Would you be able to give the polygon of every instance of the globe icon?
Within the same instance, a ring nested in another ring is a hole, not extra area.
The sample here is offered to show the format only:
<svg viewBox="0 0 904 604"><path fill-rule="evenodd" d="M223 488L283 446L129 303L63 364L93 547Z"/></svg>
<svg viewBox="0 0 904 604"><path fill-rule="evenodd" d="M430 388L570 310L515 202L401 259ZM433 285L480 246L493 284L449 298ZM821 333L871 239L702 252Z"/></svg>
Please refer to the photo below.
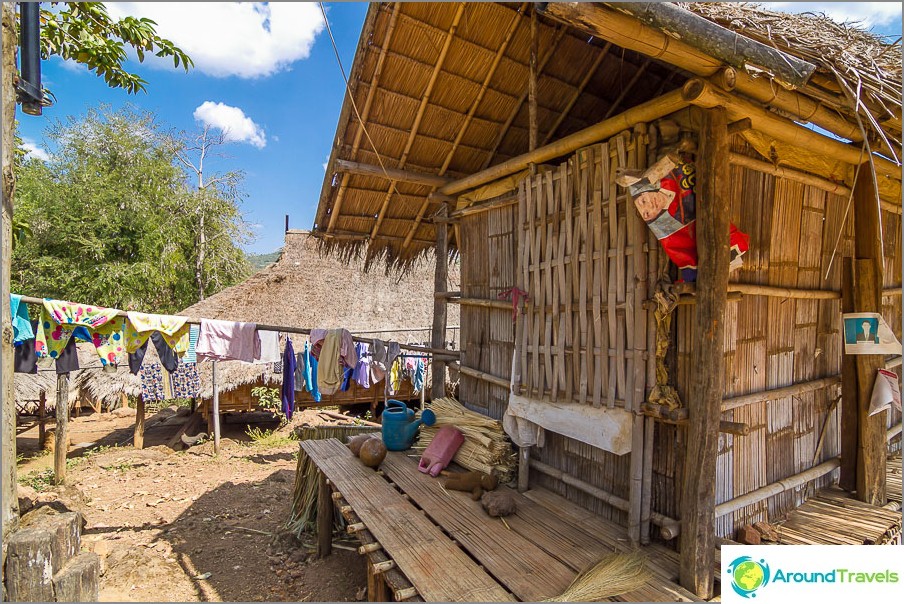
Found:
<svg viewBox="0 0 904 604"><path fill-rule="evenodd" d="M734 570L733 577L735 584L745 591L750 592L754 591L764 583L765 576L761 565L752 560L748 560L737 565Z"/></svg>

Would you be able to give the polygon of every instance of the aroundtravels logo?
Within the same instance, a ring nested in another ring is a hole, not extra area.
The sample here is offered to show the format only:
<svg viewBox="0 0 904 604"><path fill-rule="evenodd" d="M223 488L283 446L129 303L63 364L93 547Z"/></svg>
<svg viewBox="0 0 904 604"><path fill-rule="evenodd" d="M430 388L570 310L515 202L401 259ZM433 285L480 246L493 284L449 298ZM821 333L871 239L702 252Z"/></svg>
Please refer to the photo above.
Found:
<svg viewBox="0 0 904 604"><path fill-rule="evenodd" d="M756 591L766 586L770 580L770 566L762 559L757 561L749 556L740 556L731 562L726 570L731 579L731 585L735 593L745 598L756 598Z"/></svg>

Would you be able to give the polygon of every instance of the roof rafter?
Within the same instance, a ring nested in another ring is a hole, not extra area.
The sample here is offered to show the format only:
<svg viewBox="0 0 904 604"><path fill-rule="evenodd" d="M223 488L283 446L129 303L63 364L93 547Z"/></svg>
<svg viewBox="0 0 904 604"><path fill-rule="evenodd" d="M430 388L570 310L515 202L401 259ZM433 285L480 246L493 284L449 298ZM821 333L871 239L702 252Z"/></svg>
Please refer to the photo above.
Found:
<svg viewBox="0 0 904 604"><path fill-rule="evenodd" d="M545 145L556 132L582 94L592 78L607 55L612 46L612 42L607 42L591 66L587 71L579 85L574 92L565 108L561 112L540 145Z"/></svg>

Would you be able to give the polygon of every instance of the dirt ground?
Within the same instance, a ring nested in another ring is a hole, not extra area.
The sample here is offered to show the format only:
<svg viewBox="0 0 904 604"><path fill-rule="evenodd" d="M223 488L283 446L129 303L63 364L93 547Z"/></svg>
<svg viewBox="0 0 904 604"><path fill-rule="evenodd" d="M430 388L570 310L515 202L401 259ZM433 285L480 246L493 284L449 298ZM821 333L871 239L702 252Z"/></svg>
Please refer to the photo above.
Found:
<svg viewBox="0 0 904 604"><path fill-rule="evenodd" d="M17 440L22 461L19 466L20 483L39 488L38 499L59 499L82 512L87 522L82 541L82 549L96 552L102 559L100 601L353 601L366 598L364 561L356 552L337 548L328 558L316 561L310 548L282 529L290 514L298 442L279 437L301 423L329 424L312 409L296 415L292 424L276 433L277 437L257 443L247 436L245 423L224 423L220 456L214 456L210 441L177 453L165 445L186 418L160 420L166 412L149 419L144 451L131 447L133 417L108 414L84 415L70 421L72 449L65 487L51 487L47 482L53 456L37 454L37 427L21 430ZM255 424L264 430L275 426L271 424ZM312 536L302 536L309 543L315 542Z"/></svg>

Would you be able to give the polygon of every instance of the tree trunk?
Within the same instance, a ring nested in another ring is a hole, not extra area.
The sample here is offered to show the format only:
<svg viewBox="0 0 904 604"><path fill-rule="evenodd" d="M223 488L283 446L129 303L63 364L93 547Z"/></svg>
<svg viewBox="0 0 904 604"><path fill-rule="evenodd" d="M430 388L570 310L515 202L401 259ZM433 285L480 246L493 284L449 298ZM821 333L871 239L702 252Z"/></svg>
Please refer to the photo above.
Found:
<svg viewBox="0 0 904 604"><path fill-rule="evenodd" d="M698 258L697 295L691 365L697 369L692 378L688 396L689 418L688 442L681 501L680 581L682 586L708 601L713 595L713 572L715 541L715 471L719 433L724 369L723 346L725 313L729 267L729 210L728 180L723 176L729 173L729 152L726 111L723 107L705 110L697 168L698 214L697 219L697 248Z"/></svg>
<svg viewBox="0 0 904 604"><path fill-rule="evenodd" d="M13 202L15 183L13 168L15 113L15 87L14 83L16 46L14 3L3 1L2 8L2 212L0 230L0 305L0 315L2 319L2 362L0 393L2 400L2 471L0 475L2 486L2 529L3 555L4 560L8 534L17 527L19 518L17 491L15 419L16 415L13 374L13 335L10 311L10 285Z"/></svg>

